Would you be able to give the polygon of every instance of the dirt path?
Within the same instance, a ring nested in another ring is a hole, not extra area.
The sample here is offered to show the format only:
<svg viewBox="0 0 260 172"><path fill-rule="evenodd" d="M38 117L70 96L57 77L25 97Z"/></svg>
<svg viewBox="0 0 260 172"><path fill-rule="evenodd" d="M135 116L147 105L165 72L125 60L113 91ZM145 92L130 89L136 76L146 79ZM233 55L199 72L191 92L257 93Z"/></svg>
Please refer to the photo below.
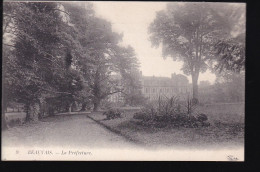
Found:
<svg viewBox="0 0 260 172"><path fill-rule="evenodd" d="M112 148L129 147L133 147L137 146L133 143L131 143L122 137L115 134L105 129L87 117L83 113L78 115L62 115L54 117L47 118L40 122L10 128L2 133L2 146L14 147L19 146L27 146L42 147L55 146L64 147L68 146L77 147L107 147Z"/></svg>

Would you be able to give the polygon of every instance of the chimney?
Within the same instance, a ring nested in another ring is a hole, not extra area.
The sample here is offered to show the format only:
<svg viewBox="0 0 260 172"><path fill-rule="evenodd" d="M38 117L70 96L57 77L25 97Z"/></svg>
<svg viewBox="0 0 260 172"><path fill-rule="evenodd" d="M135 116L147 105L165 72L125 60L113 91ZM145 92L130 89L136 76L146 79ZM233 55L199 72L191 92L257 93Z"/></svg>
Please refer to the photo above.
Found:
<svg viewBox="0 0 260 172"><path fill-rule="evenodd" d="M171 73L171 78L174 79L176 75L176 73L172 74Z"/></svg>

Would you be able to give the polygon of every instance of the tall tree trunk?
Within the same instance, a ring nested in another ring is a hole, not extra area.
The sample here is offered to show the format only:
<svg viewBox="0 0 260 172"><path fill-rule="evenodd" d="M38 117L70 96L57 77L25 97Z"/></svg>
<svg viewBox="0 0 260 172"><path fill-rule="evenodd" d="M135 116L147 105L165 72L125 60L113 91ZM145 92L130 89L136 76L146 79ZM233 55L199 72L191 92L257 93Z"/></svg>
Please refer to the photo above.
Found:
<svg viewBox="0 0 260 172"><path fill-rule="evenodd" d="M2 130L4 130L8 129L7 120L6 122L5 113L3 109L2 111Z"/></svg>
<svg viewBox="0 0 260 172"><path fill-rule="evenodd" d="M47 101L46 107L47 105L47 112L48 110L47 114L48 112L48 116L54 116L54 112L53 101L54 100L50 99Z"/></svg>
<svg viewBox="0 0 260 172"><path fill-rule="evenodd" d="M26 114L25 122L29 122L30 120L30 115L29 112L30 114L29 109L30 104L28 103L27 102L24 106L24 107Z"/></svg>
<svg viewBox="0 0 260 172"><path fill-rule="evenodd" d="M66 112L69 112L70 113L72 109L72 103L66 103L66 108L65 106Z"/></svg>
<svg viewBox="0 0 260 172"><path fill-rule="evenodd" d="M54 116L54 109L51 105L48 109L48 115L50 116Z"/></svg>
<svg viewBox="0 0 260 172"><path fill-rule="evenodd" d="M2 117L1 115L2 119L2 130L8 129L7 120L6 122L5 114L5 110L7 112L6 108L7 110L7 102L3 96L2 103ZM2 93L4 92L3 90Z"/></svg>
<svg viewBox="0 0 260 172"><path fill-rule="evenodd" d="M33 103L28 103L26 106L26 122L33 121L38 121L40 112L40 107L38 103L36 102L31 102Z"/></svg>
<svg viewBox="0 0 260 172"><path fill-rule="evenodd" d="M73 112L73 105L74 101L73 103L69 103L68 106L68 111L66 111L70 113Z"/></svg>
<svg viewBox="0 0 260 172"><path fill-rule="evenodd" d="M198 104L199 103L198 96L199 92L198 94L198 80L199 74L197 71L195 74L195 71L192 75L192 81L193 91L193 95L192 100L193 104Z"/></svg>
<svg viewBox="0 0 260 172"><path fill-rule="evenodd" d="M45 115L45 109L46 111L45 106L45 102L44 98L39 98L39 109L40 107L39 119L42 119Z"/></svg>
<svg viewBox="0 0 260 172"><path fill-rule="evenodd" d="M86 111L87 103L84 103L83 102L82 107L80 111Z"/></svg>
<svg viewBox="0 0 260 172"><path fill-rule="evenodd" d="M93 112L94 111L95 112L99 110L100 110L100 101L102 101L98 99L96 100L95 100L93 104L94 104Z"/></svg>
<svg viewBox="0 0 260 172"><path fill-rule="evenodd" d="M72 112L72 105L70 103L68 110L69 113Z"/></svg>
<svg viewBox="0 0 260 172"><path fill-rule="evenodd" d="M71 110L72 112L76 112L77 110L77 103L74 101L71 106Z"/></svg>

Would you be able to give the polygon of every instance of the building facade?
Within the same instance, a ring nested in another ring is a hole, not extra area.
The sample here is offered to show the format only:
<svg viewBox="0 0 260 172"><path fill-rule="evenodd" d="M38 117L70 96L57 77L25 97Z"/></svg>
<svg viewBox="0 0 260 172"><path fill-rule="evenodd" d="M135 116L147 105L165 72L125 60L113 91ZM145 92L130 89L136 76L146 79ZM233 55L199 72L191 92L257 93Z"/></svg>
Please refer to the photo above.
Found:
<svg viewBox="0 0 260 172"><path fill-rule="evenodd" d="M158 100L159 97L167 97L169 98L173 96L177 96L180 100L185 100L191 92L191 90L189 82L186 76L179 74L175 74L175 73L171 75L171 78L166 77L142 76L142 94L149 100Z"/></svg>
<svg viewBox="0 0 260 172"><path fill-rule="evenodd" d="M159 97L165 97L169 98L174 97L172 96L178 97L179 100L186 100L190 95L191 97L192 90L188 80L186 76L179 74L172 74L171 77L163 77L147 76L143 76L141 72L140 73L140 74L141 92L149 101L158 100ZM108 100L112 102L123 102L124 100L122 95L123 94L119 92L114 94L113 94L108 97Z"/></svg>

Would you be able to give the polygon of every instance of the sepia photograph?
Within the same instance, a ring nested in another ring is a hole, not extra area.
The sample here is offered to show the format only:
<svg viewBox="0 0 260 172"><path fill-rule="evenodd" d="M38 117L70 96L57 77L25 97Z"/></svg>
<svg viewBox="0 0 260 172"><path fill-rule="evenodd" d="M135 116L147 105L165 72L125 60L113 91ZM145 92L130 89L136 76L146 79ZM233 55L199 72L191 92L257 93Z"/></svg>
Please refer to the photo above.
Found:
<svg viewBox="0 0 260 172"><path fill-rule="evenodd" d="M131 161L244 161L245 123L245 75L246 3L202 2L124 1L25 1L3 0L2 45L2 116L1 161L8 161Z"/></svg>

